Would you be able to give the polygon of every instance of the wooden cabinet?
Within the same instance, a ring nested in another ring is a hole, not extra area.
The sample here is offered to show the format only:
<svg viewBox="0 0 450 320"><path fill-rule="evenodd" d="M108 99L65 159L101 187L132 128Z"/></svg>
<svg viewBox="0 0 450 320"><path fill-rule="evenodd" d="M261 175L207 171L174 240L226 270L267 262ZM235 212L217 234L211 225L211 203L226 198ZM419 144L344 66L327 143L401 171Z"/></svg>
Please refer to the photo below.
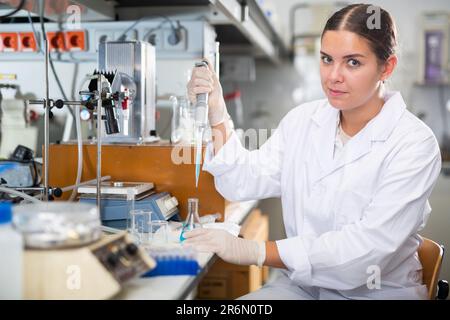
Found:
<svg viewBox="0 0 450 320"><path fill-rule="evenodd" d="M187 214L187 199L191 197L199 198L199 214L204 215L219 212L224 216L225 204L225 199L216 191L213 176L205 171L201 171L198 188L195 187L195 181L194 148L190 146L182 146L165 143L154 143L156 144L128 145L107 144L102 146L102 176L110 175L113 181L142 182L153 182L157 192L169 192L179 200L180 215L184 219ZM51 144L49 153L50 160L49 181L51 186L58 187L73 185L76 179L77 165L77 144ZM96 145L83 144L83 170L81 182L96 178ZM66 192L63 196L65 200L70 196L70 192Z"/></svg>

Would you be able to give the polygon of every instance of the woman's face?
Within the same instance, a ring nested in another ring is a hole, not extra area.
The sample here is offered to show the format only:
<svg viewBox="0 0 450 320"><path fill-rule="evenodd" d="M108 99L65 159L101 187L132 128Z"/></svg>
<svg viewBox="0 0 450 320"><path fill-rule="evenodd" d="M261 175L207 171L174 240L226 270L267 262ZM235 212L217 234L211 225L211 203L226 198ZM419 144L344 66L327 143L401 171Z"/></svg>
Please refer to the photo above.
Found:
<svg viewBox="0 0 450 320"><path fill-rule="evenodd" d="M352 32L340 30L338 31L326 31L322 38L321 47L321 54L320 71L322 87L331 105L336 108L342 110L350 110L361 106L368 102L376 93L381 81L382 71L375 54L371 49L367 40L360 36Z"/></svg>

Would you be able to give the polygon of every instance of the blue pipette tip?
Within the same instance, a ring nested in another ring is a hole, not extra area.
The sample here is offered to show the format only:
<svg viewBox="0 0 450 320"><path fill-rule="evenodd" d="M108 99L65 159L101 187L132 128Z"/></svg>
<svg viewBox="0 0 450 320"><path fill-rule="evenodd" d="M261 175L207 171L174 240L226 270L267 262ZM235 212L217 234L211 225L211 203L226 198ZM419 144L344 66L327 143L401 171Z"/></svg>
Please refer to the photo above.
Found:
<svg viewBox="0 0 450 320"><path fill-rule="evenodd" d="M196 188L198 188L199 174L199 166L200 166L197 162L196 167Z"/></svg>

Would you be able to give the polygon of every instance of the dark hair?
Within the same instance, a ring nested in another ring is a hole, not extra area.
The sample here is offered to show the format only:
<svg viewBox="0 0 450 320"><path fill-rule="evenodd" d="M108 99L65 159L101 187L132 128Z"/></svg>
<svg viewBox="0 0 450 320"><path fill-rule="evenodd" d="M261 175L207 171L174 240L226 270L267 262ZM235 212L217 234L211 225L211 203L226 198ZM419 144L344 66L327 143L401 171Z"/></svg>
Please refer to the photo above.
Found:
<svg viewBox="0 0 450 320"><path fill-rule="evenodd" d="M370 46L380 62L386 62L388 58L396 52L397 40L397 32L394 20L388 12L381 8L367 4L353 4L343 8L332 15L328 20L323 30L322 37L329 30L345 30L355 33L369 41ZM379 13L379 26L368 23L373 20L374 11Z"/></svg>

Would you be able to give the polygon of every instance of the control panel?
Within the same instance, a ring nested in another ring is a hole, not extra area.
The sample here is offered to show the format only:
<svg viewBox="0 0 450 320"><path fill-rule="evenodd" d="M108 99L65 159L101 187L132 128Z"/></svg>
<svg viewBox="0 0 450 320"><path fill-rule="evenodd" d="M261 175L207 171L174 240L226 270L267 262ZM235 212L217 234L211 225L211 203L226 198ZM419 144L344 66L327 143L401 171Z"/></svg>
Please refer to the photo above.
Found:
<svg viewBox="0 0 450 320"><path fill-rule="evenodd" d="M110 273L119 284L121 284L132 278L143 274L156 267L156 262L140 247L135 244L129 237L125 231L121 233L112 235L106 235L103 239L96 243L90 248L92 252L101 263Z"/></svg>

